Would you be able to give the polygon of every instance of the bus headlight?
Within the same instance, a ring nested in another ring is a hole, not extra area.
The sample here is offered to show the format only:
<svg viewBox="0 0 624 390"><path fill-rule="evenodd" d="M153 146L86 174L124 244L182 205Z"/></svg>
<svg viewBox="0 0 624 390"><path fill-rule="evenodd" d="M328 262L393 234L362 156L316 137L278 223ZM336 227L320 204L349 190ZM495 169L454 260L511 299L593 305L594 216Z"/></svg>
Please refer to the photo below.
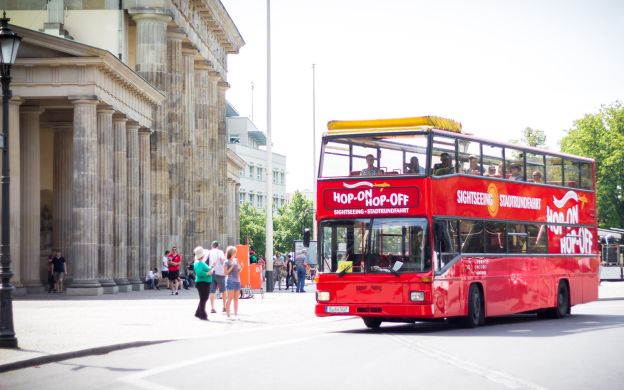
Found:
<svg viewBox="0 0 624 390"><path fill-rule="evenodd" d="M411 291L410 294L410 301L416 302L420 302L424 301L425 297L425 293L421 291Z"/></svg>
<svg viewBox="0 0 624 390"><path fill-rule="evenodd" d="M326 302L330 300L330 293L326 291L317 291L316 296L317 301L322 302Z"/></svg>

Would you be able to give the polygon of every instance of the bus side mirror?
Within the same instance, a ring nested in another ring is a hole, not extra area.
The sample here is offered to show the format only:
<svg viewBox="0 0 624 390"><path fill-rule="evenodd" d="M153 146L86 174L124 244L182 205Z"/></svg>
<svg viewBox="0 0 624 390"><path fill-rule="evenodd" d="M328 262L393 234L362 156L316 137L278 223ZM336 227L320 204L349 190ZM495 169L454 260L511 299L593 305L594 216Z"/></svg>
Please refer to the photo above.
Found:
<svg viewBox="0 0 624 390"><path fill-rule="evenodd" d="M304 228L303 237L303 246L307 248L308 247L310 246L310 229L308 228Z"/></svg>

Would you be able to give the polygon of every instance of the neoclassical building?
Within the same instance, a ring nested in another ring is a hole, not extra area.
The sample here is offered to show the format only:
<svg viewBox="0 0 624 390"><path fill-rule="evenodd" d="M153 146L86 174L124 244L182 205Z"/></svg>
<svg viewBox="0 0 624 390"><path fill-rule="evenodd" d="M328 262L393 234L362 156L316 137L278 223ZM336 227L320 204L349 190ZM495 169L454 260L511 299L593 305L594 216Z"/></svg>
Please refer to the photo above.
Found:
<svg viewBox="0 0 624 390"><path fill-rule="evenodd" d="M95 295L142 289L141 280L149 269L157 266L165 249L175 246L189 258L195 245L207 246L215 238L225 244L238 242L238 175L245 162L227 150L225 119L225 93L227 89L227 55L237 53L244 41L219 0L134 0L130 1L88 0L7 0L7 13L13 30L24 38L12 73L9 140L11 209L10 214L12 281L18 293L43 291L46 278L47 258L53 248L61 249L68 261L70 278L67 294Z"/></svg>

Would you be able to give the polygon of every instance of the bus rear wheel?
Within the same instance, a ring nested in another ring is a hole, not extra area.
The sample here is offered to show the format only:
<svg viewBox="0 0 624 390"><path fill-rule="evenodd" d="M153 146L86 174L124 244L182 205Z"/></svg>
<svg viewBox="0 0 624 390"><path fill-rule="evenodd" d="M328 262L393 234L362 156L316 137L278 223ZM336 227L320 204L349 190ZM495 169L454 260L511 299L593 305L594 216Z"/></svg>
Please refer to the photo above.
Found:
<svg viewBox="0 0 624 390"><path fill-rule="evenodd" d="M382 321L378 318L366 317L363 318L364 323L367 328L375 330L379 329Z"/></svg>
<svg viewBox="0 0 624 390"><path fill-rule="evenodd" d="M569 289L566 281L559 281L557 292L557 300L556 307L548 309L538 313L539 316L543 318L562 318L570 314L570 300Z"/></svg>
<svg viewBox="0 0 624 390"><path fill-rule="evenodd" d="M469 289L468 302L468 315L463 320L463 325L468 328L474 328L480 325L483 325L485 321L484 305L483 298L481 291L477 284L472 284Z"/></svg>

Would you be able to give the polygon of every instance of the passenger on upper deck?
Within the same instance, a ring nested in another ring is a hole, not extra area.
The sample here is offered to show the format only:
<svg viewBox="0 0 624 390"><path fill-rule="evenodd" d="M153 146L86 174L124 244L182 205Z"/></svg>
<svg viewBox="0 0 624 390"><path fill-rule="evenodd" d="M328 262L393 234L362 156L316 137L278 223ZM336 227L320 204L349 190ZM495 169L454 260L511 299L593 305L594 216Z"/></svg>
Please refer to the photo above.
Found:
<svg viewBox="0 0 624 390"><path fill-rule="evenodd" d="M542 173L539 171L537 170L533 172L532 175L533 180L532 181L536 183L542 183Z"/></svg>
<svg viewBox="0 0 624 390"><path fill-rule="evenodd" d="M469 158L469 166L465 171L466 174L475 175L481 175L481 169L478 163L478 157L474 155L470 155Z"/></svg>
<svg viewBox="0 0 624 390"><path fill-rule="evenodd" d="M496 177L498 176L496 173L496 166L494 165L490 165L488 168L487 172L483 175L486 176L492 177Z"/></svg>
<svg viewBox="0 0 624 390"><path fill-rule="evenodd" d="M375 158L372 154L369 154L366 156L367 168L361 170L360 175L363 176L378 175L382 173L380 169L374 166Z"/></svg>
<svg viewBox="0 0 624 390"><path fill-rule="evenodd" d="M453 168L451 163L451 159L449 154L445 152L443 152L440 156L440 158L441 162L434 165L433 171L433 175L445 175L453 173Z"/></svg>
<svg viewBox="0 0 624 390"><path fill-rule="evenodd" d="M409 163L405 165L404 173L407 174L422 174L423 172L420 167L418 157L415 156L411 157L411 158Z"/></svg>
<svg viewBox="0 0 624 390"><path fill-rule="evenodd" d="M512 163L510 166L510 179L520 181L524 180L522 173L521 165L517 163Z"/></svg>

